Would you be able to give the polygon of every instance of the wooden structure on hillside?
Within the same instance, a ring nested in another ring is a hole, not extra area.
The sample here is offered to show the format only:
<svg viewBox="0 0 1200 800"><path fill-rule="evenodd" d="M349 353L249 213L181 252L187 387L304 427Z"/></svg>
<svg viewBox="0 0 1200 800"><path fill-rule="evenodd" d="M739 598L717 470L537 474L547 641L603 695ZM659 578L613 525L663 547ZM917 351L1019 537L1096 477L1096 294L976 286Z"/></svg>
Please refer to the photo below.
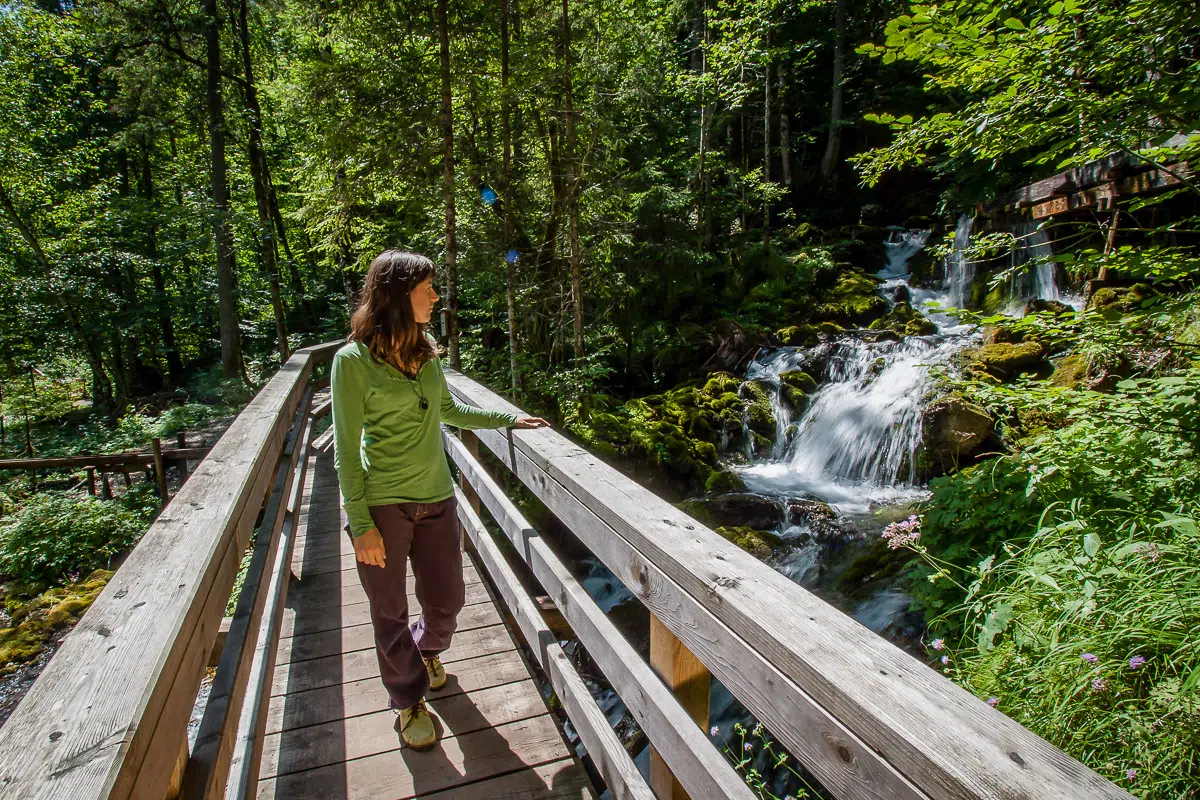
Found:
<svg viewBox="0 0 1200 800"><path fill-rule="evenodd" d="M1082 211L1111 213L1119 199L1145 195L1181 186L1184 180L1190 180L1193 174L1191 166L1186 162L1156 166L1132 154L1119 152L1075 168L1070 169L1026 186L1001 198L990 205L990 212L1007 215L1028 213L1036 220ZM1181 134L1169 140L1166 147L1181 147L1194 136Z"/></svg>
<svg viewBox="0 0 1200 800"><path fill-rule="evenodd" d="M969 798L1127 798L1126 793L551 430L487 431L444 438L461 477L460 520L474 551L465 575L470 599L446 663L455 687L431 702L447 731L442 747L422 754L399 747L378 681L365 608L342 533L326 436L312 437L313 421L329 404L314 400L313 370L328 360L337 343L298 351L241 414L137 546L0 732L0 798L26 800L126 798L228 798L591 797L598 790L562 739L519 653L537 666L586 750L593 769L615 798L749 800L755 796L714 746L706 730L710 672L837 798L965 800ZM649 662L628 643L477 458L483 447L553 513L627 586L652 614ZM653 747L648 779L635 767L544 617L546 595L639 723ZM194 745L188 746L187 724L244 552L257 525L253 553ZM511 405L467 377L450 373L451 390L465 403L516 411ZM498 535L484 528L485 508Z"/></svg>

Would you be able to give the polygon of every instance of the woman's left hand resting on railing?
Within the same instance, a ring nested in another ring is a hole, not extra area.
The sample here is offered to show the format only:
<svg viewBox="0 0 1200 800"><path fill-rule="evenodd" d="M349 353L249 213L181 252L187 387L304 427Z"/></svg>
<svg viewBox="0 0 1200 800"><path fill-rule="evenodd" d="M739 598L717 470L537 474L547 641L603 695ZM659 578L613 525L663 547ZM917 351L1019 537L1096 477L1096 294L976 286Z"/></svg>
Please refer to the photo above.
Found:
<svg viewBox="0 0 1200 800"><path fill-rule="evenodd" d="M544 419L536 417L522 417L517 419L512 427L519 429L531 429L543 427L549 427L550 423Z"/></svg>

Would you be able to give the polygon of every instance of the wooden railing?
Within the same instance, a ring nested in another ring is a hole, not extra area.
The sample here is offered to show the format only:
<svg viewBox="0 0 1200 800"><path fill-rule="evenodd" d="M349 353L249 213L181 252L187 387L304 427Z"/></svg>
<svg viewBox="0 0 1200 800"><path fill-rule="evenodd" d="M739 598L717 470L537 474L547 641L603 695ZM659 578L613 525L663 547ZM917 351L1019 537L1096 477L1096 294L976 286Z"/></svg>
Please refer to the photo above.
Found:
<svg viewBox="0 0 1200 800"><path fill-rule="evenodd" d="M248 798L255 793L262 725L290 561L291 538L298 512L310 420L313 368L330 359L339 342L298 350L248 405L166 507L50 662L0 732L0 797L27 800L87 800L103 798L161 798L178 795L183 784L188 797L225 797L227 782ZM214 649L241 560L256 526L259 530L250 566L228 634L194 751L188 754L187 727L204 669Z"/></svg>
<svg viewBox="0 0 1200 800"><path fill-rule="evenodd" d="M607 465L551 429L464 432L463 441L444 435L449 455L647 735L654 748L649 784L658 798L743 798L752 796L707 738L707 668L835 797L844 799L1127 798L1127 793ZM652 615L649 665L638 656L478 462L467 443L475 437L643 602ZM573 677L554 678L562 656L479 521L475 508L466 502L459 514L481 557L553 681L583 739L612 787L626 787L628 797L651 797L602 720L578 718L572 706L590 707ZM464 403L522 413L497 395L459 374L447 373L452 392Z"/></svg>
<svg viewBox="0 0 1200 800"><path fill-rule="evenodd" d="M481 564L558 696L600 774L618 798L754 798L706 732L710 671L838 798L1128 798L1127 794L587 453L550 429L445 434L446 451L461 474L459 517ZM314 418L329 411L328 400L313 408L312 370L336 350L336 343L298 351L244 410L130 555L0 732L0 798L96 800L103 798L245 798L254 796L264 720ZM627 642L478 460L481 443L627 586L652 614L649 662ZM649 782L643 779L588 691L534 596L547 596L639 723L653 747ZM186 730L204 666L213 652L240 561L255 526L259 531L195 746L188 752ZM452 392L464 403L520 413L505 400L459 374L447 372ZM523 563L509 560L480 519L485 506ZM526 591L530 576L541 589Z"/></svg>

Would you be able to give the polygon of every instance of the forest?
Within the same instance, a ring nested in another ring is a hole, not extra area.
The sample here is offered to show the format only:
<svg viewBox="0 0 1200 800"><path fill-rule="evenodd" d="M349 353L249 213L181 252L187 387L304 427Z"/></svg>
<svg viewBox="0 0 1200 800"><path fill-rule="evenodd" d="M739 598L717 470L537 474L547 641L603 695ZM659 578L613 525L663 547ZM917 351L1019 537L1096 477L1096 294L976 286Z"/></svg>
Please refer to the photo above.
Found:
<svg viewBox="0 0 1200 800"><path fill-rule="evenodd" d="M1200 8L1183 0L948 0L935 4L865 0L457 0L15 0L0 10L0 460L146 451L156 439L214 437L297 348L343 338L367 264L389 247L423 252L437 262L441 307L433 325L448 365L487 385L1139 798L1200 798L1200 305L1200 183L1189 163L1200 157ZM95 475L14 467L0 472L0 722L159 511L153 476L127 475L96 497ZM809 777L777 757L770 735L734 711L712 733L762 797L828 796Z"/></svg>

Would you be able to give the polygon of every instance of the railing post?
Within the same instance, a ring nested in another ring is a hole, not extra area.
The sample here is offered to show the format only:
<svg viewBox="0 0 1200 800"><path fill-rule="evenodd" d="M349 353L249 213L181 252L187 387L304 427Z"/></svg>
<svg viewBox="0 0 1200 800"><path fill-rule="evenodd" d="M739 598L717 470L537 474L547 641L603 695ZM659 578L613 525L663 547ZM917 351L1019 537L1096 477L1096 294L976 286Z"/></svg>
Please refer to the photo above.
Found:
<svg viewBox="0 0 1200 800"><path fill-rule="evenodd" d="M480 453L479 440L476 434L472 430L460 429L460 439L464 446L474 459L478 462ZM465 496L476 514L480 514L481 504L479 496L470 485L465 475L460 470L459 483ZM460 534L464 549L468 552L473 552L474 548L466 531L460 523Z"/></svg>
<svg viewBox="0 0 1200 800"><path fill-rule="evenodd" d="M709 719L711 674L708 670L656 616L650 614L650 665L672 691L683 708L702 730L707 728ZM652 747L650 753L650 785L659 800L688 800L689 797L656 750Z"/></svg>
<svg viewBox="0 0 1200 800"><path fill-rule="evenodd" d="M152 447L154 472L157 489L159 494L162 508L166 506L170 499L168 486L165 474L165 468L162 453L161 440L157 437L152 440Z"/></svg>

